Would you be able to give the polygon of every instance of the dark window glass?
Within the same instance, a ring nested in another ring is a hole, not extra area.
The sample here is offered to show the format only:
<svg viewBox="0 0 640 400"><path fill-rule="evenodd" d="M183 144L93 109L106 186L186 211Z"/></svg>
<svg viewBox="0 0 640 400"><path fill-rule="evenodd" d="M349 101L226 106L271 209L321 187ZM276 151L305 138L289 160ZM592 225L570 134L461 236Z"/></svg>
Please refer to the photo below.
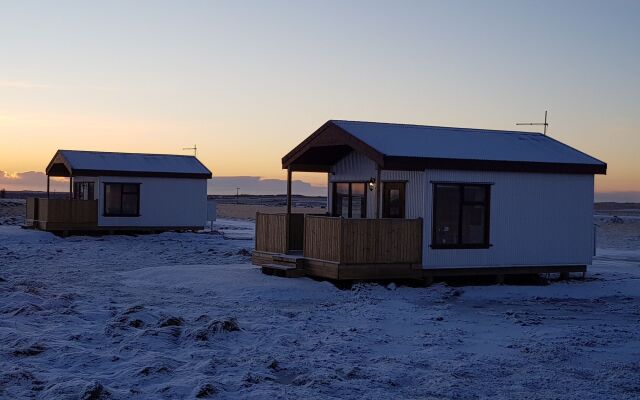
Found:
<svg viewBox="0 0 640 400"><path fill-rule="evenodd" d="M341 216L345 218L366 218L366 187L365 183L334 183L334 199L333 212L334 216Z"/></svg>
<svg viewBox="0 0 640 400"><path fill-rule="evenodd" d="M462 212L462 244L481 244L485 243L485 207L481 205L463 205Z"/></svg>
<svg viewBox="0 0 640 400"><path fill-rule="evenodd" d="M433 246L451 247L480 246L489 246L489 185L459 184L434 184L434 193L433 234Z"/></svg>
<svg viewBox="0 0 640 400"><path fill-rule="evenodd" d="M382 214L383 218L405 218L405 182L383 182L383 210Z"/></svg>
<svg viewBox="0 0 640 400"><path fill-rule="evenodd" d="M81 193L80 183L78 182L74 182L73 187L73 198L76 199L80 199L80 191Z"/></svg>
<svg viewBox="0 0 640 400"><path fill-rule="evenodd" d="M124 194L123 192L122 199L122 214L131 215L135 215L138 211L137 206L138 208L138 198L137 194Z"/></svg>
<svg viewBox="0 0 640 400"><path fill-rule="evenodd" d="M435 222L435 243L440 244L458 244L459 232L460 194L460 190L458 186L441 185L437 185L437 189L435 195L435 202L436 206L434 214Z"/></svg>
<svg viewBox="0 0 640 400"><path fill-rule="evenodd" d="M121 199L122 195L121 191L122 187L120 184L105 184L105 215L116 215L121 214Z"/></svg>
<svg viewBox="0 0 640 400"><path fill-rule="evenodd" d="M94 200L94 182L74 182L73 195L73 199L84 200Z"/></svg>
<svg viewBox="0 0 640 400"><path fill-rule="evenodd" d="M366 202L365 195L366 197L365 187L365 183L351 183L351 218L366 218Z"/></svg>
<svg viewBox="0 0 640 400"><path fill-rule="evenodd" d="M88 182L87 185L86 197L85 200L95 200L95 193L94 186L94 182Z"/></svg>
<svg viewBox="0 0 640 400"><path fill-rule="evenodd" d="M485 200L486 186L464 186L464 200L468 202L482 202Z"/></svg>
<svg viewBox="0 0 640 400"><path fill-rule="evenodd" d="M139 216L139 200L140 188L139 184L107 183L105 183L104 206L104 214L107 216Z"/></svg>
<svg viewBox="0 0 640 400"><path fill-rule="evenodd" d="M335 196L335 216L341 216L348 217L349 211L349 183L336 183Z"/></svg>

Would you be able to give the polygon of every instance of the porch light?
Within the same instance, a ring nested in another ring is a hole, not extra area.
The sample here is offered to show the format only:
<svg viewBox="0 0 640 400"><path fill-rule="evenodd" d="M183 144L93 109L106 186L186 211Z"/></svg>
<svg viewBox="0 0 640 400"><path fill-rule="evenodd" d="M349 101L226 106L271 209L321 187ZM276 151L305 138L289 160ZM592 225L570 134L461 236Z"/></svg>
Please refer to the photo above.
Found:
<svg viewBox="0 0 640 400"><path fill-rule="evenodd" d="M375 188L376 184L376 180L375 178L371 178L369 181L368 186L370 191L373 191Z"/></svg>

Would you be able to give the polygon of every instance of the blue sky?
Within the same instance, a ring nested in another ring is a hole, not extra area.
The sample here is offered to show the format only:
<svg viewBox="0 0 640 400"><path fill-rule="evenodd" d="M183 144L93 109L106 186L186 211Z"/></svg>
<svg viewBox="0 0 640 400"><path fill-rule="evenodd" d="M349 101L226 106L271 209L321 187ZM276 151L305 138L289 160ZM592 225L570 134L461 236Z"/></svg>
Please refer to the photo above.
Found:
<svg viewBox="0 0 640 400"><path fill-rule="evenodd" d="M0 170L9 175L27 171L41 171L57 148L179 153L183 147L198 143L200 157L217 175L283 178L279 158L329 118L504 129L514 129L514 122L540 120L548 108L551 135L609 163L609 176L597 178L597 191L640 191L640 165L637 161L640 120L640 1L323 1L138 1L134 2L60 1L3 1L0 17ZM300 176L315 184L323 184L321 175Z"/></svg>

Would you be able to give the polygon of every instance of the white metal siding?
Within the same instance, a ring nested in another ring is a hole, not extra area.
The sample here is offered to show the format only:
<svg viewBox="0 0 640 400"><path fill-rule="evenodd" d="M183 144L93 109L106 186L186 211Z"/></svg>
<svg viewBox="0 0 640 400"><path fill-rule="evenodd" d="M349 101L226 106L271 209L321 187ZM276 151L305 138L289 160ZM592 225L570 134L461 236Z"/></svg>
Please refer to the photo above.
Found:
<svg viewBox="0 0 640 400"><path fill-rule="evenodd" d="M537 265L590 264L592 259L593 233L593 195L594 183L592 175L547 174L473 171L429 170L424 174L426 191L423 258L425 267L455 267ZM433 181L491 183L490 237L491 249L431 249L432 217L432 185Z"/></svg>
<svg viewBox="0 0 640 400"><path fill-rule="evenodd" d="M372 178L376 178L377 174L377 166L375 162L364 155L360 153L353 151L333 166L329 175L329 197L328 201L329 205L328 211L332 213L332 196L333 198L332 185L333 182L367 182ZM375 191L371 191L367 189L367 218L375 218Z"/></svg>
<svg viewBox="0 0 640 400"><path fill-rule="evenodd" d="M204 227L207 215L207 204L206 179L190 179L143 177L100 177L95 189L98 200L98 226L161 227ZM104 205L103 185L108 182L140 183L140 217L107 217L103 215Z"/></svg>
<svg viewBox="0 0 640 400"><path fill-rule="evenodd" d="M403 171L383 170L381 176L383 183L386 181L406 181L405 192L405 217L410 219L417 218L424 218L424 212L425 208L424 201L425 197L424 182L424 171Z"/></svg>
<svg viewBox="0 0 640 400"><path fill-rule="evenodd" d="M367 182L372 178L377 179L377 167L376 163L364 155L354 151L337 163L332 169L332 173L329 174L329 186L328 211L332 211L332 192L331 187L332 182ZM406 218L415 218L424 217L424 171L397 171L383 170L381 173L381 179L384 185L384 181L402 181L406 182L405 204ZM376 209L376 191L368 191L367 200L367 218L374 218Z"/></svg>

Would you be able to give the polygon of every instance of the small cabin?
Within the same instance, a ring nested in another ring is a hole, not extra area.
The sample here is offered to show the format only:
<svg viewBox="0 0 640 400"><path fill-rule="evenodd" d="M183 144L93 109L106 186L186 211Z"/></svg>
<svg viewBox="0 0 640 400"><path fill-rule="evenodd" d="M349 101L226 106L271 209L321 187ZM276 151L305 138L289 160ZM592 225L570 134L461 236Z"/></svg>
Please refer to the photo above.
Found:
<svg viewBox="0 0 640 400"><path fill-rule="evenodd" d="M440 276L491 274L501 276L511 274L585 272L595 251L593 214L594 200L594 174L606 174L606 164L551 137L538 133L331 120L323 125L282 159L282 167L288 171L288 212L278 215L257 214L254 263L263 266L263 271L288 275L306 275L339 280L362 279L429 278ZM327 175L327 215L291 214L291 179L294 172L319 172Z"/></svg>
<svg viewBox="0 0 640 400"><path fill-rule="evenodd" d="M63 150L58 150L46 168L47 182L47 198L32 198L27 201L26 227L66 234L76 233L130 231L196 230L204 228L207 218L207 181L213 174L194 156ZM66 177L69 181L69 192L62 197L52 195L50 191L50 177Z"/></svg>

